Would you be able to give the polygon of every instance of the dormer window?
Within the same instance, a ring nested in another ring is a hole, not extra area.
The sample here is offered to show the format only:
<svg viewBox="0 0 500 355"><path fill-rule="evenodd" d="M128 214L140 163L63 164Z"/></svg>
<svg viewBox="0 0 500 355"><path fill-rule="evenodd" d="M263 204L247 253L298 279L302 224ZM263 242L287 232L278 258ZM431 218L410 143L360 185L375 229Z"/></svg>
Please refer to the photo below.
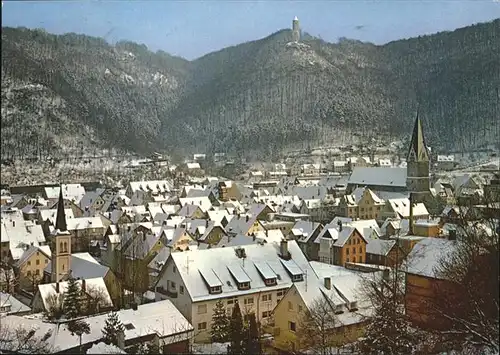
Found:
<svg viewBox="0 0 500 355"><path fill-rule="evenodd" d="M340 303L340 305L336 305L335 308L335 314L339 314L343 313L343 307Z"/></svg>
<svg viewBox="0 0 500 355"><path fill-rule="evenodd" d="M349 311L352 312L356 311L358 310L358 306L356 301L352 302L350 302L349 307Z"/></svg>
<svg viewBox="0 0 500 355"><path fill-rule="evenodd" d="M250 283L248 282L241 282L239 283L238 284L238 290L246 290L250 289Z"/></svg>
<svg viewBox="0 0 500 355"><path fill-rule="evenodd" d="M210 291L209 289L210 294L217 294L222 293L222 289L221 286L213 286L215 287L210 287Z"/></svg>
<svg viewBox="0 0 500 355"><path fill-rule="evenodd" d="M11 310L11 305L9 304L7 304L0 307L0 312L10 312Z"/></svg>
<svg viewBox="0 0 500 355"><path fill-rule="evenodd" d="M299 275L292 275L292 281L295 282L303 281L303 275L301 274L297 274Z"/></svg>
<svg viewBox="0 0 500 355"><path fill-rule="evenodd" d="M277 284L277 282L276 278L267 278L269 279L265 279L265 282L266 286L273 286Z"/></svg>

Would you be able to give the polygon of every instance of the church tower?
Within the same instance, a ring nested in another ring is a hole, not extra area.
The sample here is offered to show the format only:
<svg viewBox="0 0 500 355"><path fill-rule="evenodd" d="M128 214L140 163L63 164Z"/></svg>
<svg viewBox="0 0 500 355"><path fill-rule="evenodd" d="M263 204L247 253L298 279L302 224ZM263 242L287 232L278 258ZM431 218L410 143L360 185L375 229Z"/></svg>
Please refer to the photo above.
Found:
<svg viewBox="0 0 500 355"><path fill-rule="evenodd" d="M414 126L407 158L407 177L406 184L408 190L412 196L413 203L424 202L430 195L430 181L429 177L430 163L429 152L425 142L423 130L421 121L417 111L417 114Z"/></svg>
<svg viewBox="0 0 500 355"><path fill-rule="evenodd" d="M61 185L57 211L55 229L51 237L52 241L51 252L52 252L51 269L51 283L58 282L70 271L71 247L71 235L67 228L64 206L64 202L62 190L62 186Z"/></svg>
<svg viewBox="0 0 500 355"><path fill-rule="evenodd" d="M298 18L295 16L292 23L292 38L293 42L299 42L300 40L300 27Z"/></svg>

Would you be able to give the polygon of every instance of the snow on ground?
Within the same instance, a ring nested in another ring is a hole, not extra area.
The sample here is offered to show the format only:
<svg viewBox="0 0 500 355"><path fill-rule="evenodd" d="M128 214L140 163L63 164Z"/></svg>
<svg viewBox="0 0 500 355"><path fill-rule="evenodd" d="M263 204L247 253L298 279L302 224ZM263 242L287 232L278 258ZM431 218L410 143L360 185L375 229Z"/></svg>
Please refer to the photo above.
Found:
<svg viewBox="0 0 500 355"><path fill-rule="evenodd" d="M109 345L103 342L99 343L94 345L88 350L87 349L87 354L125 354L127 353L114 345Z"/></svg>
<svg viewBox="0 0 500 355"><path fill-rule="evenodd" d="M226 343L219 343L205 344L201 344L197 343L193 344L193 354L227 354L227 348L230 343L228 342Z"/></svg>

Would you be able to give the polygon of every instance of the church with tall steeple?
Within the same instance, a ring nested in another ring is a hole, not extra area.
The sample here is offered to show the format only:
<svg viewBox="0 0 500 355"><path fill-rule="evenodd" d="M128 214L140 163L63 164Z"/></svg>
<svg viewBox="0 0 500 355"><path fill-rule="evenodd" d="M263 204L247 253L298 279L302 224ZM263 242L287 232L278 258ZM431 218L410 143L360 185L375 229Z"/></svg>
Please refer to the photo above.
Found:
<svg viewBox="0 0 500 355"><path fill-rule="evenodd" d="M52 257L51 264L51 282L58 282L70 272L71 252L71 234L67 229L67 225L64 207L64 202L62 190L62 185L60 189L59 199L57 207L57 212L55 228L51 238L52 245L51 246Z"/></svg>
<svg viewBox="0 0 500 355"><path fill-rule="evenodd" d="M430 157L429 150L426 144L421 120L417 111L417 114L413 130L408 153L407 156L407 178L406 182L407 188L411 195L413 203L425 202L431 196L430 189L430 180L429 176L430 168Z"/></svg>

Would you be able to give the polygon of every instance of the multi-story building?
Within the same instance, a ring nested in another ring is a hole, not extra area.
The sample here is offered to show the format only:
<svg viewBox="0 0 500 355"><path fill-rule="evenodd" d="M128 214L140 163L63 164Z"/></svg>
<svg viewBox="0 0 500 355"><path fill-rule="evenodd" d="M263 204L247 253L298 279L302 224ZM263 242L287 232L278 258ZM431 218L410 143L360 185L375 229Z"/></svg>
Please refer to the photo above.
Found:
<svg viewBox="0 0 500 355"><path fill-rule="evenodd" d="M295 241L283 241L279 243L263 243L234 248L230 247L188 251L181 253L172 253L163 267L156 285L156 300L169 299L194 326L197 341L209 341L214 306L219 300L223 301L229 315L235 302L239 303L243 316L254 313L258 322L264 326L272 323L271 313L290 286L295 283L304 282L308 274L312 275L313 271L304 255Z"/></svg>

